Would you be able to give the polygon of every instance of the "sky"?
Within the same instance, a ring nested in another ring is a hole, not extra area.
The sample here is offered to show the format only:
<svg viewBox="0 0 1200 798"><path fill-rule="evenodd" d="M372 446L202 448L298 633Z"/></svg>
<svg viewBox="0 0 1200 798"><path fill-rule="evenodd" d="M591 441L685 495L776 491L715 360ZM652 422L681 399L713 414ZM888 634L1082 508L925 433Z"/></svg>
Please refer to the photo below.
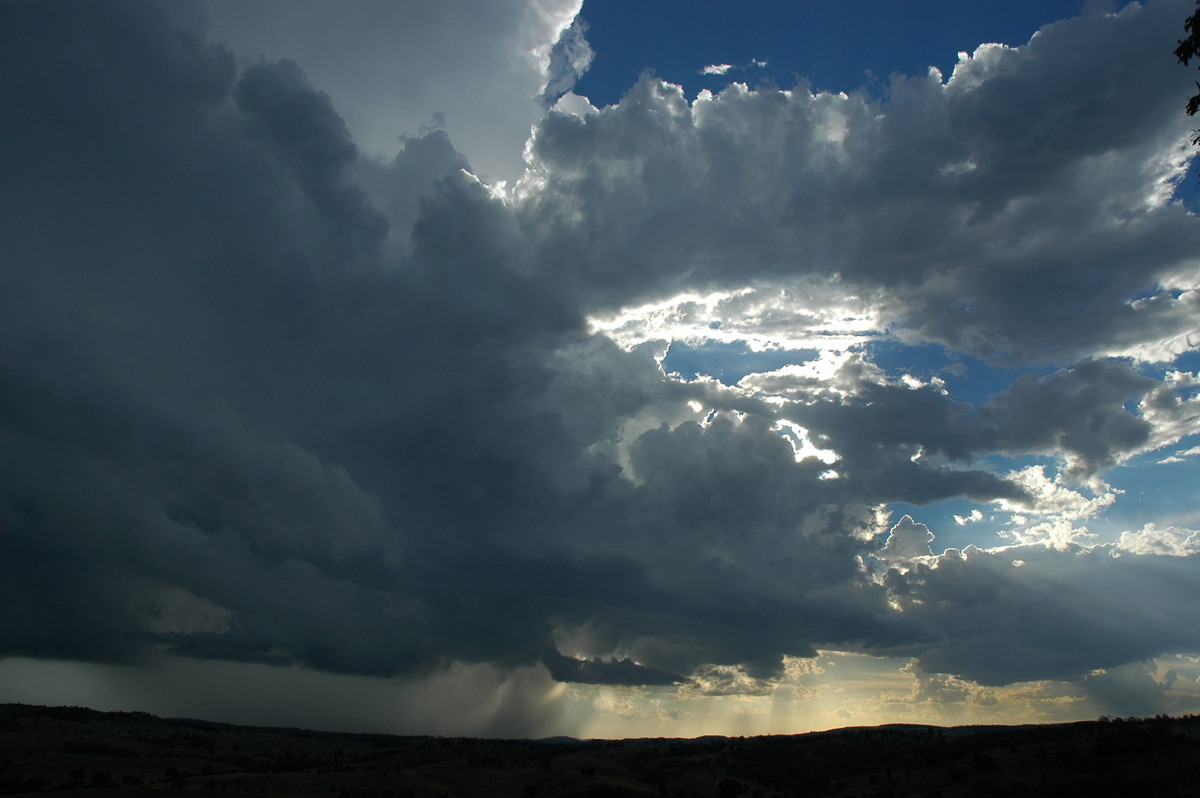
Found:
<svg viewBox="0 0 1200 798"><path fill-rule="evenodd" d="M0 640L0 701L77 705L266 725L440 735L618 737L785 733L888 722L1021 723L1198 711L1200 686L1200 239L1188 100L1196 76L1171 55L1194 5L1187 2L638 3L613 0L17 2L0 3Z"/></svg>

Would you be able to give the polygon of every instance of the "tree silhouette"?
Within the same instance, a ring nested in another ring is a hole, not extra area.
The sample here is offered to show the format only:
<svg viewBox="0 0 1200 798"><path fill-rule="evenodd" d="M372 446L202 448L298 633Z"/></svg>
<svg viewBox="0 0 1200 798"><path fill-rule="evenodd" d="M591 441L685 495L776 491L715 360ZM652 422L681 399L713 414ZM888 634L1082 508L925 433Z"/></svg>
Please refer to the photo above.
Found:
<svg viewBox="0 0 1200 798"><path fill-rule="evenodd" d="M1183 39L1179 40L1175 52L1176 57L1186 67L1194 56L1200 63L1200 1L1198 1L1196 10L1186 19L1184 26L1187 36ZM1190 116L1195 115L1200 108L1200 91L1188 100L1185 111ZM1193 144L1200 145L1200 130L1196 130L1193 136ZM1200 90L1200 82L1196 82L1196 87Z"/></svg>

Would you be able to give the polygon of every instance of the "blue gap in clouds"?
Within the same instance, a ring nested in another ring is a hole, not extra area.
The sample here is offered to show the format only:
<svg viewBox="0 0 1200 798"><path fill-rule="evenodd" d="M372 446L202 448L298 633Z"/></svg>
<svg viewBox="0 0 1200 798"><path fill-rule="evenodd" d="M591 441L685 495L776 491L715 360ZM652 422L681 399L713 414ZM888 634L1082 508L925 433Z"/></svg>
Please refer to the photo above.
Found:
<svg viewBox="0 0 1200 798"><path fill-rule="evenodd" d="M592 66L574 90L599 106L615 104L647 69L666 80L683 86L689 99L705 88L717 92L736 80L750 85L789 88L806 78L816 90L849 91L864 87L882 95L891 74L924 75L932 64L948 78L960 51L972 51L983 42L1024 45L1038 28L1056 20L1078 15L1086 0L894 0L885 4L874 0L738 0L585 0L580 15L589 26L586 36L596 54ZM702 76L698 72L708 65L722 63L740 67L722 76ZM753 59L769 62L765 69L752 66Z"/></svg>
<svg viewBox="0 0 1200 798"><path fill-rule="evenodd" d="M984 548L1005 544L1005 540L998 536L1011 514L997 510L990 502L979 502L963 498L953 498L917 505L896 500L887 504L893 524L906 514L912 516L915 521L926 524L936 537L931 545L935 553L940 554L947 548L962 549L971 544ZM1035 465L1045 466L1047 475L1053 476L1058 464L1056 458L1045 455L1025 455L1011 456L999 454L991 454L975 458L968 464L958 465L1002 475ZM959 526L954 519L955 514L967 519L975 508L983 514L983 520Z"/></svg>
<svg viewBox="0 0 1200 798"><path fill-rule="evenodd" d="M1200 528L1200 509L1195 500L1195 491L1186 486L1200 484L1200 458L1193 457L1177 463L1160 464L1171 452L1182 451L1200 445L1199 434L1186 437L1176 445L1160 451L1141 455L1105 472L1102 477L1114 489L1121 492L1118 500L1095 516L1079 522L1097 537L1089 542L1102 543L1115 541L1123 531L1137 531L1149 520L1160 526L1177 526L1189 529ZM1009 516L1005 513L998 513L990 504L961 499L951 499L918 506L903 502L892 502L887 505L893 524L906 514L929 527L936 536L930 547L939 555L947 548L962 549L971 544L985 548L1007 543L998 535ZM1002 467L993 469L1001 472L1037 462L1052 466L1050 457L1013 458ZM983 520L959 526L954 519L955 515L967 518L975 508L985 516ZM1000 466L1002 458L985 458L973 464L978 467Z"/></svg>
<svg viewBox="0 0 1200 798"><path fill-rule="evenodd" d="M923 506L912 505L904 502L892 502L887 505L893 524L905 515L910 515L915 521L926 525L936 537L930 544L934 554L941 554L948 548L962 549L971 544L984 548L995 546L1001 540L996 536L1002 520L990 521L994 511L988 506L965 499L950 499ZM984 516L983 520L959 526L954 519L955 514L968 519L973 510L979 510Z"/></svg>
<svg viewBox="0 0 1200 798"><path fill-rule="evenodd" d="M1179 371L1185 371L1195 373L1200 372L1200 350L1193 349L1178 356L1170 365L1170 370Z"/></svg>
<svg viewBox="0 0 1200 798"><path fill-rule="evenodd" d="M1174 444L1133 457L1102 474L1103 479L1120 493L1120 498L1094 518L1088 519L1085 525L1104 542L1117 540L1122 532L1139 530L1150 520L1160 527L1177 526L1189 529L1200 529L1200 505L1196 501L1195 485L1200 485L1200 457L1191 457L1174 463L1161 463L1164 459L1200 445L1200 433L1185 436ZM1179 370L1194 373L1200 371L1200 352L1194 349L1184 353L1168 364L1143 364L1138 367L1138 372L1157 379L1163 379L1167 371ZM1178 391L1184 399L1200 394L1200 388L1191 387ZM1126 402L1126 410L1135 416L1138 412L1137 401Z"/></svg>
<svg viewBox="0 0 1200 798"><path fill-rule="evenodd" d="M1200 157L1193 156L1185 175L1177 185L1171 200L1182 203L1185 208L1193 214L1200 213Z"/></svg>
<svg viewBox="0 0 1200 798"><path fill-rule="evenodd" d="M1191 373L1200 373L1200 349L1193 348L1177 356L1173 360L1163 363L1147 363L1135 364L1135 368L1139 373L1157 380L1164 380L1168 372L1177 371ZM1193 397L1200 393L1200 386L1177 387L1176 389L1180 396L1185 399ZM1139 401L1134 400L1126 403L1126 409L1135 413Z"/></svg>
<svg viewBox="0 0 1200 798"><path fill-rule="evenodd" d="M685 380L692 380L702 375L712 377L727 385L734 385L747 374L773 371L788 365L803 363L816 359L819 354L817 350L780 350L752 351L745 341L725 342L709 341L697 346L676 341L671 344L666 355L661 362L665 373L677 373Z"/></svg>
<svg viewBox="0 0 1200 798"><path fill-rule="evenodd" d="M1055 370L1051 367L1032 368L1000 368L973 357L956 353L952 356L941 344L926 344L910 345L891 340L869 342L866 346L867 357L890 376L895 377L905 373L927 381L936 375L945 381L945 387L956 401L966 401L977 407L986 402L987 398L1008 388L1018 377L1031 372L1040 377Z"/></svg>
<svg viewBox="0 0 1200 798"><path fill-rule="evenodd" d="M1137 531L1148 521L1153 521L1159 526L1178 526L1191 529L1200 528L1200 507L1197 503L1195 489L1186 487L1200 485L1200 458L1194 457L1175 463L1158 463L1173 453L1200 445L1200 434L1183 438L1177 445L1136 457L1104 473L1104 478L1113 488L1123 492L1119 500L1102 512L1099 518L1088 521L1089 529L1100 534L1103 539L1115 539L1124 531Z"/></svg>

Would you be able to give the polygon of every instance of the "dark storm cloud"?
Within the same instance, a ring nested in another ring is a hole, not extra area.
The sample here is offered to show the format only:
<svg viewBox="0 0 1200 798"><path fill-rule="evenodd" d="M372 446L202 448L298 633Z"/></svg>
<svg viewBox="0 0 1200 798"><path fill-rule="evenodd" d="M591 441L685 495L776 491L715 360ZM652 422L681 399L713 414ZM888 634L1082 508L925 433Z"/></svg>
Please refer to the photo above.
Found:
<svg viewBox="0 0 1200 798"><path fill-rule="evenodd" d="M253 66L212 86L176 65L181 90L199 84L206 91L170 98L190 115L185 126L170 114L142 113L171 91L163 60L232 65L221 49L175 29L154 4L94 8L74 16L53 4L21 8L7 30L7 75L60 37L78 46L28 87L6 93L5 501L22 533L6 562L29 612L7 630L8 653L100 656L119 643L169 642L177 651L250 660L286 659L343 672L392 673L451 658L535 661L546 642L545 606L512 594L564 570L552 561L529 567L522 552L560 528L541 515L577 493L602 492L619 470L604 458L581 456L581 448L614 433L614 418L637 411L659 378L651 360L635 368L612 345L578 339L578 347L608 353L614 371L646 384L615 390L603 357L577 368L568 351L580 321L555 298L519 275L524 244L511 213L459 170L464 165L443 133L410 140L390 167L360 166L373 196L409 229L390 231L404 259L383 260L388 231L367 193L349 182L356 150L328 100L289 62ZM158 583L233 614L228 628L185 633L157 630ZM91 79L131 36L179 43L185 54L149 44L95 130ZM605 593L588 585L607 577L585 562L579 571L584 596ZM52 97L59 116L23 104L33 92ZM51 203L40 183L75 187Z"/></svg>
<svg viewBox="0 0 1200 798"><path fill-rule="evenodd" d="M562 656L557 650L550 648L543 656L543 661L552 676L560 682L577 682L597 684L648 685L669 685L687 681L682 676L638 665L629 659L621 659L606 661L600 659L582 660Z"/></svg>
<svg viewBox="0 0 1200 798"><path fill-rule="evenodd" d="M1062 551L1036 546L986 552L970 547L966 551L951 550L930 562L918 564L906 573L890 572L886 581L906 618L946 636L921 654L920 663L926 671L958 674L985 684L997 685L1029 680L1067 678L1096 669L1144 660L1170 650L1191 651L1200 643L1194 602L1189 599L1200 585L1194 557L1116 556L1109 545L1087 550Z"/></svg>
<svg viewBox="0 0 1200 798"><path fill-rule="evenodd" d="M1152 428L1148 421L1128 411L1127 403L1138 401L1162 385L1159 381L1139 374L1123 361L1090 361L1039 379L1029 375L1021 376L1006 390L988 401L980 413L999 428L996 436L998 449L1021 452L1040 451L1061 452L1078 461L1075 468L1082 473L1095 473L1117 461L1120 455L1137 449L1149 440Z"/></svg>
<svg viewBox="0 0 1200 798"><path fill-rule="evenodd" d="M836 271L897 305L914 329L975 351L1023 351L1052 334L1067 353L1089 352L1123 335L1140 343L1159 311L1138 309L1117 328L1083 322L1190 261L1198 233L1179 207L1137 205L1153 181L1146 163L1187 126L1166 120L1175 86L1131 55L1177 7L1167 3L1054 28L1027 51L988 51L945 88L927 79L897 80L891 101L734 90L690 107L674 89L646 78L618 106L583 119L551 113L536 132L534 172L513 203L494 197L442 131L408 138L391 162L362 159L331 97L309 83L300 64L261 60L241 70L171 3L9 3L0 10L0 241L5 263L0 300L0 509L5 526L0 653L93 659L129 657L158 644L189 656L301 664L347 674L419 673L456 661L547 666L562 679L639 684L730 663L761 679L820 643L887 651L942 640L921 663L993 680L1091 665L1104 638L1098 616L1057 644L1052 621L1021 663L988 672L970 647L1013 633L998 612L1030 612L1028 601L972 612L989 583L1055 592L1033 552L1028 570L981 570L992 581L952 580L965 558L873 581L859 557L881 546L880 501L1028 499L1016 483L970 463L993 452L1074 457L1089 474L1148 444L1155 426L1125 407L1149 395L1168 412L1173 389L1116 361L1087 361L1038 380L1022 379L976 410L934 389L888 385L862 368L841 396L803 385L779 403L721 383L665 379L650 344L627 351L586 328L586 313L700 285ZM1069 144L1101 111L1076 102L1058 127L1048 120L1058 73L1071 65L1069 91L1093 91L1079 67L1105 48L1122 56L1097 71L1135 96L1129 130ZM1053 163L975 97L996 82L1005 102L1053 139ZM1060 554L1082 581L1091 568L1135 588L1134 560ZM1058 279L1072 283L1046 318L1027 319L1027 295ZM776 423L801 424L837 461L800 457ZM1146 625L1120 655L1134 657L1187 641ZM1067 256L1091 264L1091 282L1076 285L1078 260L1049 278L1043 265ZM975 277L1000 287L970 299L975 315L942 299L970 292ZM1111 223L1085 248L1086 219L1102 211ZM1069 63L1038 60L1073 46ZM900 614L887 601L924 598ZM1029 221L1063 200L1045 224ZM1171 577L1185 585L1189 559Z"/></svg>
<svg viewBox="0 0 1200 798"><path fill-rule="evenodd" d="M351 237L345 244L357 249L373 250L387 233L389 224L383 214L369 206L362 190L346 181L342 172L356 159L357 151L341 118L336 112L328 96L311 88L297 63L282 61L274 65L259 64L245 71L233 90L239 109L262 123L309 199L330 229Z"/></svg>
<svg viewBox="0 0 1200 798"><path fill-rule="evenodd" d="M852 397L797 403L782 410L780 414L808 428L819 446L839 452L838 470L844 472L846 497L857 496L866 501L902 500L923 503L953 496L969 496L985 501L999 498L1029 500L1023 489L989 472L964 468L976 458L995 452L1057 454L1067 458L1072 476L1082 477L1096 474L1150 442L1153 424L1129 408L1166 390L1174 400L1177 396L1160 381L1140 374L1125 361L1088 361L1041 378L1026 374L978 408L954 400L947 392L933 385L910 387L863 382ZM824 467L814 459L818 474Z"/></svg>
<svg viewBox="0 0 1200 798"><path fill-rule="evenodd" d="M172 26L159 5L96 5L79 12L44 3L7 9L6 76L21 74L50 50L49 69L4 93L7 122L5 243L12 262L5 275L6 503L24 534L5 565L17 572L49 568L55 578L23 579L19 606L38 608L40 643L26 643L21 623L10 628L9 652L60 655L151 638L132 609L143 579L175 584L236 614L229 630L174 643L183 650L253 659L271 652L330 669L385 673L437 656L428 633L411 626L420 614L400 568L396 505L420 518L420 496L430 481L438 487L433 509L467 506L467 518L483 517L477 504L496 497L505 441L479 438L505 426L501 404L516 385L536 384L540 356L521 357L519 346L565 317L557 305L495 264L505 216L469 181L453 187L414 237L421 259L380 272L384 217L344 175L356 152L327 97L309 87L297 67L286 63L251 67L236 83L229 55ZM371 473L372 456L389 441L357 442L382 427L428 445L404 453L423 460L378 483L387 489L411 473L433 476L381 501L340 465L327 463L309 447L358 456L357 472ZM127 58L138 66L112 75L120 90L107 98L100 74ZM475 478L489 496L450 499L450 489ZM394 167L400 177L411 176L405 149ZM402 185L384 193L407 209ZM460 470L446 453L470 452ZM471 278L471 270L493 266L499 273ZM414 186L432 193L431 175ZM439 424L459 433L437 438Z"/></svg>
<svg viewBox="0 0 1200 798"><path fill-rule="evenodd" d="M269 440L246 430L222 407L184 409L136 388L128 365L100 348L105 332L25 299L22 305L5 302L4 410L6 529L5 584L16 593L17 620L6 627L5 652L55 656L79 655L79 648L108 649L107 656L130 655L144 639L161 597L157 584L171 585L238 613L237 625L216 642L203 633L184 647L258 659L273 647L293 651L301 635L305 661L336 669L390 671L405 656L385 643L382 650L366 640L402 624L407 611L378 588L393 581L401 561L400 535L384 518L379 500L359 487L343 468L327 465L297 445Z"/></svg>
<svg viewBox="0 0 1200 798"><path fill-rule="evenodd" d="M993 452L1062 454L1075 461L1073 468L1082 474L1094 474L1149 442L1153 424L1129 408L1166 387L1161 381L1140 374L1124 360L1087 361L1040 378L1026 373L1005 390L992 396L977 411L968 403L954 401L945 391L929 386L917 388L870 385L852 400L818 402L792 411L792 417L823 435L822 439L854 463L890 450L907 456L918 445L925 453L967 463L972 457ZM1014 496L998 485L991 487L994 496Z"/></svg>
<svg viewBox="0 0 1200 798"><path fill-rule="evenodd" d="M961 468L977 453L987 450L994 431L982 423L969 404L955 402L942 392L929 387L916 389L868 384L857 397L834 401L825 400L789 409L786 415L814 432L819 445L838 451L841 457L838 467L847 477L840 485L848 498L856 495L867 501L893 501L902 496L921 504L960 494L986 501L997 498L1023 498L1022 490L990 472ZM925 454L934 456L920 461Z"/></svg>

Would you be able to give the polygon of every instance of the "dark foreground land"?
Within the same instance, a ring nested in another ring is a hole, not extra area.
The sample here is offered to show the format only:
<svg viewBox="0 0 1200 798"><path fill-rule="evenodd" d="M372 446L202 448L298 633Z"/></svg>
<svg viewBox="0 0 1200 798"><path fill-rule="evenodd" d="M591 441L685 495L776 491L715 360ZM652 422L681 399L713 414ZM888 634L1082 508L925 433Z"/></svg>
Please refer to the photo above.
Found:
<svg viewBox="0 0 1200 798"><path fill-rule="evenodd" d="M96 798L121 792L155 795L219 796L279 795L366 798L377 796L472 796L564 798L568 796L695 796L721 798L764 796L1080 796L1190 796L1200 794L1200 717L1109 720L1044 726L943 728L918 726L883 726L790 736L606 741L525 741L326 733L292 729L243 727L192 720L162 719L143 713L104 713L81 708L0 705L0 794L48 793Z"/></svg>

